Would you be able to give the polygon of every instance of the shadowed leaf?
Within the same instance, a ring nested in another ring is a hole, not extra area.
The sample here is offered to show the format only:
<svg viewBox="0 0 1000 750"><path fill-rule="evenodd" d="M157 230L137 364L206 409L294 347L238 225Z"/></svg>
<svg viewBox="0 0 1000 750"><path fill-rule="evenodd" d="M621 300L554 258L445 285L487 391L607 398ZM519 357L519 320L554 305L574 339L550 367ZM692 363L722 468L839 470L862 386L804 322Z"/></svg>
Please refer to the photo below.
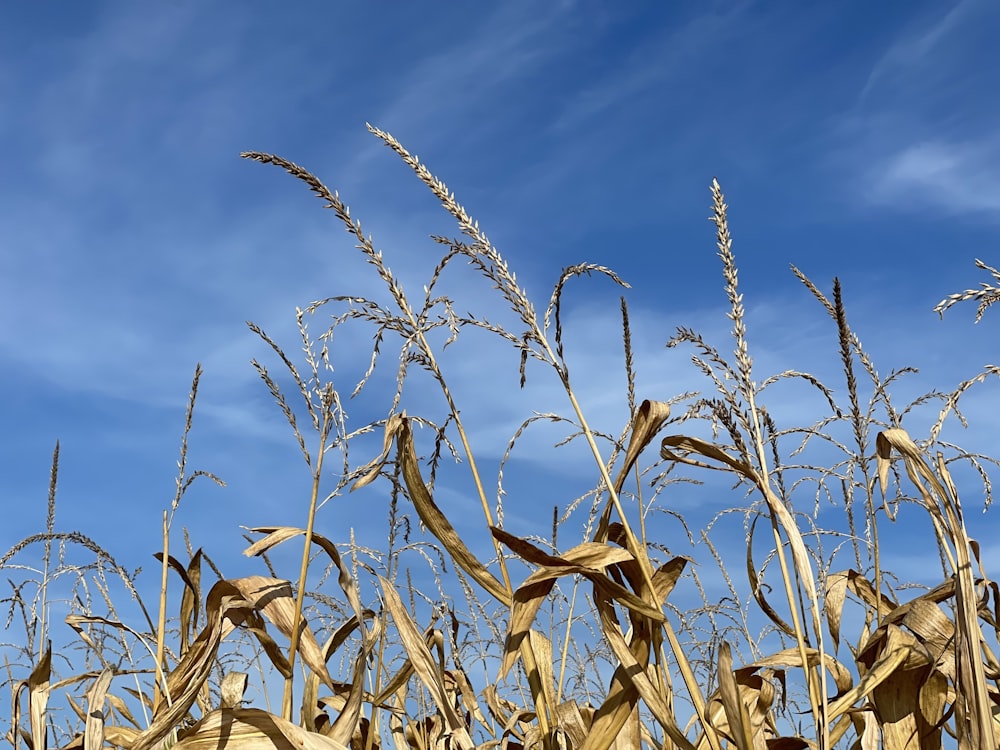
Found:
<svg viewBox="0 0 1000 750"><path fill-rule="evenodd" d="M743 701L733 671L731 648L728 642L723 641L719 648L718 670L719 690L730 733L733 738L738 750L754 750L753 732L747 708Z"/></svg>
<svg viewBox="0 0 1000 750"><path fill-rule="evenodd" d="M224 708L211 713L183 732L172 750L348 750L348 746L337 742L321 734L307 731L277 716L258 709L232 709Z"/></svg>

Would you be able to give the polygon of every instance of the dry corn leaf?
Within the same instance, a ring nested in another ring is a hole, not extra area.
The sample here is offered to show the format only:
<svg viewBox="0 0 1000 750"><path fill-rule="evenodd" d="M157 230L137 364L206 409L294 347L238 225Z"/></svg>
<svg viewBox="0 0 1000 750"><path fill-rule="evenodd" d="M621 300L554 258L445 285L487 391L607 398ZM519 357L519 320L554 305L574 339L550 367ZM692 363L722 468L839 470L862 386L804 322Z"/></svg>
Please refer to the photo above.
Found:
<svg viewBox="0 0 1000 750"><path fill-rule="evenodd" d="M153 704L151 698L147 693L131 688L127 686L123 686L123 691L142 704L146 709L151 709Z"/></svg>
<svg viewBox="0 0 1000 750"><path fill-rule="evenodd" d="M870 658L869 667L856 686L842 693L828 708L828 716L831 721L850 710L860 701L867 696L880 684L891 677L895 672L926 665L928 659L919 649L919 645L913 637L894 625L889 625L879 629L880 636L869 639L869 645L858 655L859 663Z"/></svg>
<svg viewBox="0 0 1000 750"><path fill-rule="evenodd" d="M451 524L435 503L422 478L417 459L409 419L402 418L398 428L397 441L401 468L409 496L422 522L445 547L453 561L501 603L509 606L511 602L511 593L469 550Z"/></svg>
<svg viewBox="0 0 1000 750"><path fill-rule="evenodd" d="M390 582L379 575L386 607L393 619L402 644L413 666L415 672L427 689L438 710L445 720L447 732L455 746L463 750L472 750L474 745L463 722L448 699L442 675L414 622L400 600L398 595Z"/></svg>
<svg viewBox="0 0 1000 750"><path fill-rule="evenodd" d="M836 572L828 575L826 579L826 590L824 596L824 610L828 627L834 646L834 653L839 649L841 623L848 583L848 572Z"/></svg>
<svg viewBox="0 0 1000 750"><path fill-rule="evenodd" d="M676 556L656 569L652 575L652 581L655 591L652 601L656 606L662 607L675 586L687 563L692 562L691 558L684 556ZM645 585L638 561L633 558L624 560L611 566L612 570L619 570L628 581L634 592L645 591ZM615 522L608 525L607 540L627 549L626 533L622 524ZM647 596L642 595L643 601Z"/></svg>
<svg viewBox="0 0 1000 750"><path fill-rule="evenodd" d="M292 669L285 651L269 633L265 621L258 612L249 609L245 614L241 625L246 631L254 636L269 659L272 666L287 680L292 674Z"/></svg>
<svg viewBox="0 0 1000 750"><path fill-rule="evenodd" d="M125 720L132 724L137 730L141 727L131 712L128 706L122 698L110 692L106 697L113 710Z"/></svg>
<svg viewBox="0 0 1000 750"><path fill-rule="evenodd" d="M356 658L349 694L335 721L324 734L340 744L349 745L359 726L362 717L361 713L364 695L364 682L366 674L366 661L370 651L365 648L361 648ZM317 705L314 700L313 706Z"/></svg>
<svg viewBox="0 0 1000 750"><path fill-rule="evenodd" d="M664 402L644 400L633 417L630 433L630 438L624 463L613 485L616 497L619 494L629 473L642 451L657 434L669 416L671 406ZM599 519L593 540L597 542L603 542L608 540L611 514L614 506L613 500L609 499ZM630 547L629 540L622 542L623 546Z"/></svg>
<svg viewBox="0 0 1000 750"><path fill-rule="evenodd" d="M200 547L191 558L186 570L187 585L183 591L180 610L181 644L181 656L185 652L190 643L191 635L197 630L200 613L201 591L201 565L202 551Z"/></svg>
<svg viewBox="0 0 1000 750"><path fill-rule="evenodd" d="M228 581L234 588L239 591L253 609L260 612L272 622L285 637L290 639L295 618L295 599L291 585L288 581L257 576L251 576ZM304 661L312 671L320 677L324 684L330 685L332 681L326 667L325 656L307 622L303 618L298 625L301 631L299 640L298 649Z"/></svg>
<svg viewBox="0 0 1000 750"><path fill-rule="evenodd" d="M920 597L912 602L899 622L908 629L928 652L935 664L935 668L940 671L949 679L955 679L955 653L954 649L955 625L937 604Z"/></svg>
<svg viewBox="0 0 1000 750"><path fill-rule="evenodd" d="M748 710L755 750L759 748L763 750L778 734L777 724L772 710L776 696L776 690L770 679L775 676L775 670L764 670L764 674L749 674L739 668L735 673L741 697Z"/></svg>
<svg viewBox="0 0 1000 750"><path fill-rule="evenodd" d="M327 663L331 657L343 644L352 633L361 628L359 616L354 615L337 628L328 640L324 648L324 655ZM368 630L370 642L377 640L381 632L381 627L374 611L370 609L362 609L362 617L365 621L369 621Z"/></svg>
<svg viewBox="0 0 1000 750"><path fill-rule="evenodd" d="M538 747L536 740L539 736L536 723L538 716L532 711L522 709L514 711L503 726L500 743L500 747L522 747L526 746L533 747ZM511 737L515 738L520 742L512 742Z"/></svg>
<svg viewBox="0 0 1000 750"><path fill-rule="evenodd" d="M805 589L805 594L809 602L818 602L815 580L809 556L800 532L790 512L754 468L745 462L734 458L717 446L701 439L679 435L665 437L661 442L661 456L665 459L711 469L719 469L720 467L692 459L690 454L697 454L718 462L752 482L762 494L770 511L784 531L792 551L796 572ZM813 614L818 618L818 612Z"/></svg>
<svg viewBox="0 0 1000 750"><path fill-rule="evenodd" d="M32 746L33 750L46 748L46 724L45 717L50 691L51 657L51 642L48 642L44 653L30 674L26 684L28 690L29 708L29 718ZM20 690L20 684L14 691L15 701Z"/></svg>
<svg viewBox="0 0 1000 750"><path fill-rule="evenodd" d="M766 599L753 559L753 541L757 522L762 516L758 513L753 519L750 526L746 548L746 568L753 597L765 615L788 636L795 637L795 629L784 620Z"/></svg>
<svg viewBox="0 0 1000 750"><path fill-rule="evenodd" d="M381 750L382 744L381 736L378 730L373 731L371 723L368 718L362 717L359 722L357 730L351 739L351 746L352 750L362 750L366 748L373 750Z"/></svg>
<svg viewBox="0 0 1000 750"><path fill-rule="evenodd" d="M212 669L219 645L226 634L239 625L245 618L251 607L236 587L228 581L220 581L209 591L206 608L207 624L175 668L167 677L167 688L164 692L164 697L169 697L169 702L162 700L156 704L150 725L134 739L130 750L151 750L174 730L187 714Z"/></svg>
<svg viewBox="0 0 1000 750"><path fill-rule="evenodd" d="M677 725L669 704L669 696L662 696L649 678L646 672L652 641L647 622L639 618L633 627L631 643L626 642L618 623L611 600L602 591L594 589L594 602L600 618L602 631L608 643L621 663L612 676L612 683L604 703L595 714L585 749L590 750L606 750L614 740L615 727L623 725L634 708L638 697L642 699L670 739L683 750L696 750Z"/></svg>
<svg viewBox="0 0 1000 750"><path fill-rule="evenodd" d="M129 749L134 747L136 741L141 733L139 730L130 727L114 726L109 726L105 725L104 734L106 743L117 747Z"/></svg>
<svg viewBox="0 0 1000 750"><path fill-rule="evenodd" d="M890 624L879 628L859 655L859 664L869 667L858 686L858 700L870 691L870 700L874 704L885 750L901 750L912 748L923 750L938 750L941 746L940 724L944 721L948 694L948 680L936 667L934 655L912 634Z"/></svg>
<svg viewBox="0 0 1000 750"><path fill-rule="evenodd" d="M66 701L73 712L80 721L87 721L87 710L73 699L72 695L66 695ZM50 686L49 690L54 693L58 691L57 684ZM99 674L95 675L88 675L96 679L101 676Z"/></svg>
<svg viewBox="0 0 1000 750"><path fill-rule="evenodd" d="M614 484L616 493L620 492L626 478L642 451L646 448L663 426L670 414L670 405L665 402L644 400L641 404L633 418L629 442L624 462Z"/></svg>
<svg viewBox="0 0 1000 750"><path fill-rule="evenodd" d="M501 726L507 727L510 724L512 716L518 711L517 706L510 701L498 694L496 684L489 684L483 691L483 696L490 714L494 721Z"/></svg>
<svg viewBox="0 0 1000 750"><path fill-rule="evenodd" d="M691 558L684 556L676 556L662 565L654 571L652 580L655 591L656 602L661 606L665 603L688 563L691 562Z"/></svg>
<svg viewBox="0 0 1000 750"><path fill-rule="evenodd" d="M863 719L863 730L859 733L861 750L880 750L879 740L880 738L880 733L877 720L872 711L866 711L862 713Z"/></svg>
<svg viewBox="0 0 1000 750"><path fill-rule="evenodd" d="M389 726L394 750L410 750L406 742L404 725L401 715L406 715L402 712L394 712L389 714ZM399 702L405 704L405 700L401 697Z"/></svg>
<svg viewBox="0 0 1000 750"><path fill-rule="evenodd" d="M382 704L392 695L398 692L408 681L414 673L414 669L411 659L406 659L404 663L388 681L380 693L375 699L375 704ZM439 662L443 661L443 647L444 641L442 631L433 627L436 620L435 616L423 635L427 648L437 648L439 656Z"/></svg>
<svg viewBox="0 0 1000 750"><path fill-rule="evenodd" d="M493 536L525 561L535 565L554 567L573 565L560 557L550 554L542 550L528 540L516 536L499 527L491 526L490 530ZM608 545L592 542L588 543L599 555Z"/></svg>
<svg viewBox="0 0 1000 750"><path fill-rule="evenodd" d="M884 593L876 597L874 585L862 574L854 570L847 570L848 587L868 606L873 609L877 608L879 620L886 618L898 607L897 603Z"/></svg>
<svg viewBox="0 0 1000 750"><path fill-rule="evenodd" d="M544 695L545 701L544 705L555 707L556 703L555 690L555 678L553 668L553 655L551 642L548 638L536 629L529 629L528 634L529 649L535 661L537 674L529 676L529 681L534 692L540 688Z"/></svg>
<svg viewBox="0 0 1000 750"><path fill-rule="evenodd" d="M524 540L494 526L491 531L498 540L514 549L529 550L530 559L550 561L555 564L540 568L529 575L514 593L504 654L500 670L501 679L505 677L515 662L522 642L532 625L538 612L558 578L575 574L582 575L607 594L629 608L659 622L663 621L663 613L608 577L601 568L635 559L629 551L620 547L594 542L585 542L558 556L550 556ZM668 576L662 579L666 585L669 580Z"/></svg>
<svg viewBox="0 0 1000 750"><path fill-rule="evenodd" d="M238 708L243 701L246 689L248 685L248 673L234 671L227 673L224 677L220 686L220 708L225 709Z"/></svg>
<svg viewBox="0 0 1000 750"><path fill-rule="evenodd" d="M419 719L409 719L405 726L404 734L407 743L412 750L448 750L448 746L444 724L441 719L440 715L435 714Z"/></svg>
<svg viewBox="0 0 1000 750"><path fill-rule="evenodd" d="M925 460L924 454L903 429L888 429L879 433L876 440L876 451L879 482L885 496L892 451L896 450L902 455L908 478L919 490L925 506L935 521L940 533L947 533L949 544L954 548L956 625L955 643L956 671L955 684L957 700L955 708L960 737L974 748L986 747L994 741L995 725L981 652L982 635L978 620L979 605L973 578L969 539L964 522L959 498L942 456L938 454L935 469Z"/></svg>
<svg viewBox="0 0 1000 750"><path fill-rule="evenodd" d="M288 637L290 633L294 600L289 582L277 579L251 576L217 582L209 592L206 605L207 624L167 679L167 689L164 695L170 697L170 704L162 701L154 707L154 715L149 727L138 736L131 750L150 750L173 730L187 714L211 672L220 643L233 629L259 618L261 612ZM308 625L303 621L299 648L304 662L329 684L330 680L321 651ZM250 626L251 631L260 631L260 626ZM256 632L259 640L263 633Z"/></svg>
<svg viewBox="0 0 1000 750"><path fill-rule="evenodd" d="M320 682L315 673L309 672L305 678L302 691L299 724L308 731L321 731L320 726L325 724L329 718L321 707L321 700L319 696L319 690ZM339 684L334 682L334 689L339 688Z"/></svg>
<svg viewBox="0 0 1000 750"><path fill-rule="evenodd" d="M446 674L452 678L456 683L462 702L463 708L485 728L489 729L489 725L478 703L475 698L475 691L464 670L456 667L455 669L449 670Z"/></svg>
<svg viewBox="0 0 1000 750"><path fill-rule="evenodd" d="M193 585L189 577L186 569L184 565L172 555L168 555L167 561L169 568L173 569L176 574L180 577L186 588L193 589ZM152 554L157 561L162 563L163 554L160 550Z"/></svg>
<svg viewBox="0 0 1000 750"><path fill-rule="evenodd" d="M342 698L339 694L346 694L350 696L355 685L364 686L355 679L353 684L333 683L336 696L323 698L318 697L320 681L317 675L310 673L306 677L302 701L302 719L307 729L318 731L329 735L333 726L329 721L329 717L317 707L319 703L334 708L341 713L347 704L347 699ZM353 631L360 628L358 616L353 616L332 634L323 648L324 658L328 661ZM370 654L371 647L380 638L381 628L373 610L364 610L363 614L366 619L372 619L374 624L369 632L369 640L363 641L362 654ZM387 708L379 701L373 701L370 695L361 691L361 700L367 700L377 706Z"/></svg>
<svg viewBox="0 0 1000 750"><path fill-rule="evenodd" d="M502 679L514 664L524 639L531 631L531 626L540 607L559 577L578 573L594 583L595 598L600 595L619 601L639 616L640 621L663 622L663 613L608 577L601 568L634 560L632 553L620 547L588 541L555 558L539 551L530 553L537 559L556 562L555 567L543 567L531 574L515 592L500 673ZM606 750L624 725L634 708L635 692L629 684L620 679L622 685L605 700L604 710L588 738L588 747ZM541 678L539 660L534 665L525 663L534 696L541 690L548 706L554 706L554 698L546 681ZM527 542L494 528L493 533L502 542L514 541L520 547L534 547ZM668 571L661 579L664 589L669 589L670 575Z"/></svg>
<svg viewBox="0 0 1000 750"><path fill-rule="evenodd" d="M393 442L405 417L405 414L392 414L386 422L384 430L383 450L381 454L362 469L362 476L350 487L351 491L357 490L373 482L378 476L386 462Z"/></svg>
<svg viewBox="0 0 1000 750"><path fill-rule="evenodd" d="M909 602L889 607L884 617L884 623L893 622L897 623L902 622L908 612L916 601L924 601L936 604L943 602L954 596L955 590L955 582L953 576L913 600ZM869 591L873 590L870 583L857 574Z"/></svg>
<svg viewBox="0 0 1000 750"><path fill-rule="evenodd" d="M739 669L741 673L745 671L749 673L762 668L802 668L802 661L799 649L794 647L767 656ZM853 682L850 672L845 666L826 652L823 656L823 663L833 678L839 696L851 689ZM807 668L811 669L820 664L819 652L813 648L805 648Z"/></svg>
<svg viewBox="0 0 1000 750"><path fill-rule="evenodd" d="M632 553L621 547L595 542L584 542L557 556L546 553L528 541L497 527L491 527L491 532L496 539L504 544L528 562L541 566L557 568L562 567L583 567L595 570L614 564L634 559Z"/></svg>
<svg viewBox="0 0 1000 750"><path fill-rule="evenodd" d="M71 614L66 616L64 620L68 626L72 628L80 639L92 650L98 653L102 650L94 641L84 627L84 625L91 624L99 624L108 626L134 635L137 639L142 640L142 635L138 633L131 628L120 622L96 616Z"/></svg>
<svg viewBox="0 0 1000 750"><path fill-rule="evenodd" d="M619 563L634 562L632 553L622 548L594 542L585 542L569 550L558 557L552 557L537 549L537 554L553 561L555 565L543 567L528 576L520 588L534 591L535 584L573 574L582 575L629 609L659 622L664 621L662 612L606 575L602 569ZM515 539L518 547L532 546L527 542L493 526L492 531L497 539L506 544ZM536 605L530 617L533 622ZM662 579L666 585L670 576ZM541 602L535 599L534 604L540 606ZM518 599L515 594L515 606Z"/></svg>
<svg viewBox="0 0 1000 750"><path fill-rule="evenodd" d="M69 742L59 747L58 750L84 750L84 738L82 733L76 733Z"/></svg>
<svg viewBox="0 0 1000 750"><path fill-rule="evenodd" d="M591 724L589 720L585 718L576 701L571 699L559 704L556 709L556 714L558 731L563 734L568 742L565 743L566 747L574 749L583 747Z"/></svg>
<svg viewBox="0 0 1000 750"><path fill-rule="evenodd" d="M928 666L922 669L898 670L891 678L880 684L872 691L871 699L877 708L883 743L883 750L939 750L942 746L942 723L946 717L948 698L948 681L942 673Z"/></svg>
<svg viewBox="0 0 1000 750"><path fill-rule="evenodd" d="M774 493L767 473L762 475L749 463L732 457L726 451L711 443L697 438L682 436L668 436L661 441L661 456L665 459L716 470L722 467L690 458L693 453L717 462L730 471L750 481L763 496L772 520L782 529L791 549L796 581L791 581L782 564L784 582L789 604L794 614L799 603L807 605L812 621L812 630L817 640L820 654L825 655L819 599L811 558L795 520L785 503ZM793 629L791 634L795 639L801 660L806 660L805 653L808 648L808 626L804 624ZM806 676L810 683L810 696L825 690L825 673L818 674L819 684L812 684L815 675L808 671ZM826 733L828 725L823 723L819 706L814 701L812 708L818 731ZM793 590L800 585L803 590L797 603ZM753 586L759 602L763 599L759 586ZM777 551L783 555L780 544Z"/></svg>
<svg viewBox="0 0 1000 750"><path fill-rule="evenodd" d="M750 719L749 713L741 695L733 670L733 665L731 648L728 642L724 641L719 645L718 673L720 698L728 725L730 734L738 750L754 750L754 734Z"/></svg>
<svg viewBox="0 0 1000 750"><path fill-rule="evenodd" d="M105 723L104 708L106 695L110 686L113 674L111 669L105 668L88 690L86 695L87 707L83 743L84 750L103 750L105 740L104 727Z"/></svg>
<svg viewBox="0 0 1000 750"><path fill-rule="evenodd" d="M216 710L183 732L170 750L349 750L347 746L315 732L310 732L277 716L259 709L245 708Z"/></svg>
<svg viewBox="0 0 1000 750"><path fill-rule="evenodd" d="M638 708L634 708L628 715L625 722L616 734L609 750L639 750L642 746L642 736L641 725Z"/></svg>
<svg viewBox="0 0 1000 750"><path fill-rule="evenodd" d="M359 593L349 567L345 565L341 556L334 543L322 535L313 532L312 542L326 552L338 569L338 582L357 618L357 626L361 628L364 638L364 629L365 611L361 603ZM245 556L257 556L288 540L305 534L305 530L292 527L257 527L252 529L253 532L266 534L266 536L253 544L244 551Z"/></svg>
<svg viewBox="0 0 1000 750"><path fill-rule="evenodd" d="M86 710L75 700L73 696L67 695L66 698L71 709L79 721L86 721ZM55 691L54 685L51 689L54 693Z"/></svg>

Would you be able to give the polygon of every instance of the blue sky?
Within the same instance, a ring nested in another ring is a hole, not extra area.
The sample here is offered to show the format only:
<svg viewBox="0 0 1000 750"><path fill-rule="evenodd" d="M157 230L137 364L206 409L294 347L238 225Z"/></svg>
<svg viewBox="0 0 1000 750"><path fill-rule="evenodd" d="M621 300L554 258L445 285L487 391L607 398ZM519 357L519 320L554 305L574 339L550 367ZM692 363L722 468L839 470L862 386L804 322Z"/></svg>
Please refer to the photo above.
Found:
<svg viewBox="0 0 1000 750"><path fill-rule="evenodd" d="M664 399L702 387L684 353L663 348L677 324L694 327L728 351L725 295L710 222L709 181L717 175L726 193L755 361L762 376L789 368L814 372L842 393L833 324L787 269L793 263L825 290L840 276L850 319L881 370L919 366L901 395L951 387L995 359L996 320L972 325L973 307L958 307L941 322L931 309L943 296L979 283L974 258L994 263L1000 208L1000 60L995 40L1000 7L991 2L824 3L684 2L676 3L524 2L448 4L224 3L175 0L150 3L11 4L0 9L0 197L0 362L5 382L0 490L5 509L0 548L43 528L50 456L57 438L62 448L57 528L89 533L129 566L151 566L161 512L170 502L185 401L196 361L205 367L189 455L192 467L216 471L229 487L199 486L183 504L177 521L235 574L258 570L240 559L239 525L304 524L308 479L293 439L248 360L272 361L243 321L254 320L295 353L294 308L333 294L377 294L377 285L335 219L298 183L277 170L240 160L241 150L275 152L312 170L347 201L399 277L418 293L440 252L427 235L457 233L427 189L364 127L367 121L393 134L443 178L509 261L541 310L562 267L582 260L611 266L629 283L640 398ZM488 347L473 335L444 360L490 474L508 436L532 410L569 412L552 375L536 370L524 395L517 390L517 354ZM587 412L600 429L617 433L625 417L616 289L603 279L572 284L566 295L567 350ZM560 434L541 431L512 464L507 480L537 497L508 498L508 517L516 531L528 534L532 508L571 500L571 480L591 470L580 450L535 460ZM323 508L319 528L339 542L387 511L349 498ZM969 400L973 426L957 438L970 448L1000 454L992 428L996 387L989 383ZM357 328L338 342L335 378L347 393L368 362L370 335ZM485 313L502 315L500 304L460 275L456 295ZM372 392L347 408L358 424L383 416L387 403ZM997 526L974 489L966 498L981 539ZM463 488L448 485L438 499L462 515ZM417 385L406 408L418 414L433 393ZM920 567L904 541L894 552L900 565ZM771 407L794 417L794 401ZM383 365L391 383L394 354Z"/></svg>

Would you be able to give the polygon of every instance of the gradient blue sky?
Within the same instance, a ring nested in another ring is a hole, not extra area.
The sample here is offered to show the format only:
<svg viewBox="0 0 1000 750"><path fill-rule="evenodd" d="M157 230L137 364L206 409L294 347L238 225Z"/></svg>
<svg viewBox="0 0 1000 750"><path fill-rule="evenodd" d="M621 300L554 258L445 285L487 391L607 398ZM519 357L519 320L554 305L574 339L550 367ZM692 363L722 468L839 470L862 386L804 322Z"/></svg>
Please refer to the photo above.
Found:
<svg viewBox="0 0 1000 750"><path fill-rule="evenodd" d="M305 166L342 194L399 276L418 292L438 256L428 234L456 232L429 192L365 128L366 121L392 133L442 177L481 223L542 309L562 266L583 260L613 266L630 284L640 398L668 398L701 384L687 363L688 352L663 349L676 325L692 326L728 351L726 304L709 216L711 177L719 177L727 196L754 352L761 376L789 368L813 371L840 389L834 328L787 268L794 263L824 289L840 276L851 320L882 371L913 364L922 371L900 390L946 389L996 358L996 320L972 325L973 307L960 307L940 322L931 309L944 295L979 283L974 257L995 264L1000 216L1000 55L995 41L1000 6L990 0L952 2L834 3L520 1L458 4L302 2L283 4L174 1L154 3L4 4L0 10L0 211L0 366L4 378L0 548L44 527L49 462L56 439L63 445L57 527L91 534L129 566L150 566L161 513L170 501L188 386L196 361L205 369L191 444L191 466L218 472L229 488L201 487L182 505L178 521L234 574L256 568L238 559L240 524L304 523L308 479L286 425L248 362L269 352L243 325L253 319L295 352L294 309L315 299L377 288L332 215L286 174L239 159L241 150L272 151ZM517 392L517 354L495 360L472 336L447 364L489 470L515 426L534 409L568 412L552 377L539 371L526 395ZM567 347L586 407L599 428L617 433L624 417L616 288L598 278L573 285L566 296ZM519 503L548 506L571 498L529 447L514 465L543 499L509 497L508 514L516 531ZM996 454L994 385L969 398L974 424L960 441ZM319 528L334 539L386 510L347 503L323 509ZM338 345L337 376L347 393L368 361L368 333L358 330L353 361L349 337ZM372 397L348 408L359 423L384 415L384 405ZM565 477L591 470L572 449L556 473ZM904 567L927 556L901 541L894 558ZM971 512L985 542L996 528L994 517ZM559 437L554 431L536 439L542 449ZM464 501L443 487L441 504ZM982 495L972 491L966 502L978 510Z"/></svg>

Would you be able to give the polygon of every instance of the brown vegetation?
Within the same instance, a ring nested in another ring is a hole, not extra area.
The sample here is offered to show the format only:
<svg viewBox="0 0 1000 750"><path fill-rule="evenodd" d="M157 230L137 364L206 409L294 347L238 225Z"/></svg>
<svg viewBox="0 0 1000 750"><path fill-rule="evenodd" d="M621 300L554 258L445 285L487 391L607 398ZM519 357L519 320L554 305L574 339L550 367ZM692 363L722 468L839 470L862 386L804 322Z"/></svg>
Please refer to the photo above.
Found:
<svg viewBox="0 0 1000 750"><path fill-rule="evenodd" d="M970 466L990 496L989 459L939 440L946 418L964 419L958 409L963 393L995 370L897 408L888 391L901 372L881 378L848 321L837 280L830 296L792 269L830 316L844 378L842 402L813 375L792 370L756 381L722 189L712 182L712 209L735 347L732 362L692 329L680 328L668 346L690 348L692 362L713 387L710 394L657 394L637 403L628 307L621 303L628 418L617 438L591 428L564 356L561 303L564 286L576 276L596 274L626 286L608 267L584 263L564 269L541 316L496 248L443 184L389 134L370 129L415 172L459 225L460 238L434 237L444 250L419 298L411 297L339 197L306 170L274 155L247 152L243 157L280 167L307 185L335 215L385 286L389 302L341 295L314 303L297 314L305 361L297 365L265 331L250 325L283 365L280 377L253 363L290 425L313 479L304 524L258 528L245 554L262 558L268 574L203 582L204 554L189 549L184 563L170 546L174 515L191 483L206 472L187 473L187 442L201 370L192 388L175 497L162 527L160 599L152 616L142 603L133 576L88 536L55 531L56 448L46 530L15 545L0 560L13 582L8 621L21 622L20 663L7 664L13 699L8 738L13 745L153 750L209 748L470 748L474 747L751 749L1000 747L1000 666L995 655L1000 599L968 532L953 474L956 466ZM502 490L492 504L469 432L440 362L442 333L450 346L469 328L478 328L516 349L522 385L531 361L547 365L565 393L568 416L530 416L513 437L499 474L519 437L539 419L558 419L593 455L593 490L571 506L590 510L584 538L564 548L556 540L571 511L556 512L550 536L517 536L504 529ZM651 534L651 509L682 481L707 479L728 474L734 501L696 536L708 567L717 566L731 596L688 609L673 605L680 587L705 590L691 560ZM350 425L330 373L333 331L351 320L373 326L375 345L358 393L374 374L384 342L399 345L398 370L384 420ZM385 498L391 520L377 571L353 539L330 540L316 531L315 519L323 499L363 490ZM914 593L882 565L881 550L898 512L928 516L944 566L940 584ZM463 461L493 547L487 552L464 540L435 498L437 472L450 454ZM459 312L438 285L456 260L469 264L491 284L513 314L513 326ZM779 425L764 399L789 380L806 384L826 414L812 424ZM443 565L432 566L437 592L422 592L402 554L416 549L404 528L407 502L428 534L422 554L443 556L455 569L446 583ZM67 580L77 660L53 657L48 597ZM436 382L446 406L444 420L402 410L404 383L416 369ZM745 520L745 555L734 561L713 542L712 526L734 512ZM943 405L926 438L914 439L902 426L907 413L936 399ZM267 553L288 542L303 545L300 567L285 578L273 571ZM980 314L1000 293L986 285L943 300L939 312L966 298L980 301ZM350 463L348 449L379 434L382 451L361 465ZM328 331L314 340L304 321L329 306L339 306ZM839 528L819 525L820 498L839 510ZM263 683L263 707L245 705L250 674ZM139 619L126 623L117 613L135 602ZM49 706L59 698L70 708L57 722ZM746 597L729 572L744 568ZM19 562L40 552L39 570ZM829 460L822 464L803 461L810 451ZM430 438L418 447L415 425Z"/></svg>

